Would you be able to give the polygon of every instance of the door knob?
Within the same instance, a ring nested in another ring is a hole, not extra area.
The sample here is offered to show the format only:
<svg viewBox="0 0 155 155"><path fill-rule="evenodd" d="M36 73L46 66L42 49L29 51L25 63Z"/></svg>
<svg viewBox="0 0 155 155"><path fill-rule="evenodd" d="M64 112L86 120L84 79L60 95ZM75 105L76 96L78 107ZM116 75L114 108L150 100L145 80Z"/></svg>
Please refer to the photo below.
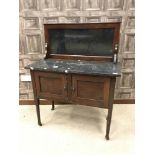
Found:
<svg viewBox="0 0 155 155"><path fill-rule="evenodd" d="M115 51L118 51L118 44L115 44Z"/></svg>
<svg viewBox="0 0 155 155"><path fill-rule="evenodd" d="M75 87L72 87L72 91L74 92L75 91Z"/></svg>
<svg viewBox="0 0 155 155"><path fill-rule="evenodd" d="M64 90L67 90L67 85L64 85Z"/></svg>

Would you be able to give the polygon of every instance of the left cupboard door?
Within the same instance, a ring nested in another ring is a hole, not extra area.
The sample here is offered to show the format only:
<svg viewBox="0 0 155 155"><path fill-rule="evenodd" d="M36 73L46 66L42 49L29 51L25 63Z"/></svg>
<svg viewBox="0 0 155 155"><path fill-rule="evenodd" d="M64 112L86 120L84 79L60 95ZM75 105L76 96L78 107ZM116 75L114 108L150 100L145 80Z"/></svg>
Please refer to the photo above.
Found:
<svg viewBox="0 0 155 155"><path fill-rule="evenodd" d="M57 73L49 72L34 71L34 76L36 88L37 96L44 98L50 98L58 100L66 100L68 99L68 95L67 90L68 90L67 85L67 77L66 75Z"/></svg>

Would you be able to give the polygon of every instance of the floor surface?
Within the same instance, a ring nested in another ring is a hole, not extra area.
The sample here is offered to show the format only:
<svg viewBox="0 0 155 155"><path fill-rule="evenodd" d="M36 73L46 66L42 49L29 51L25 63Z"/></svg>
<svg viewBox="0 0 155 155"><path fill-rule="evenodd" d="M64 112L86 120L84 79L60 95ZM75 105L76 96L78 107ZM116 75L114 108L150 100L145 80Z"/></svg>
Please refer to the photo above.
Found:
<svg viewBox="0 0 155 155"><path fill-rule="evenodd" d="M47 105L40 105L41 115L41 119L43 126L37 126L37 120L36 113L34 105L23 105L19 106L19 133L20 155L134 155L134 104L115 104L113 110L113 114L111 126L110 136L110 140L108 141L105 140L106 126L106 120L107 110L99 108L83 106L81 105L56 105L54 111L51 111L51 106Z"/></svg>

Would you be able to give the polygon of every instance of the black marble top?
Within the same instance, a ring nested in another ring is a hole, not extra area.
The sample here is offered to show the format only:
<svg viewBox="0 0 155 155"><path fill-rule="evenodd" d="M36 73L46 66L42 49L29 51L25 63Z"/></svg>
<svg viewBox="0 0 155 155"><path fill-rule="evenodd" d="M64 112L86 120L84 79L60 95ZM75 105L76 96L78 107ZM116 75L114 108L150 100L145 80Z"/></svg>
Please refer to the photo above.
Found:
<svg viewBox="0 0 155 155"><path fill-rule="evenodd" d="M70 73L79 74L92 75L96 75L113 76L120 76L121 74L121 70L120 63L115 64L112 62L99 62L91 61L73 60L63 60L51 59L47 59L45 60L41 60L37 61L34 63L30 64L24 68L28 69L42 71L49 71L53 72L66 73L66 74Z"/></svg>

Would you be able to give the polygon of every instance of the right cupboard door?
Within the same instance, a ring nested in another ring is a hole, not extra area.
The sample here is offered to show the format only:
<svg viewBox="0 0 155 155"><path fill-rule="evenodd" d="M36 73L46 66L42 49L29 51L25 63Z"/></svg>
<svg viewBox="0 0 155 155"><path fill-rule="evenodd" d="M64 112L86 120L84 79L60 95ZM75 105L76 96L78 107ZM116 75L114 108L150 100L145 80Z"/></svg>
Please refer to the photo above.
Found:
<svg viewBox="0 0 155 155"><path fill-rule="evenodd" d="M72 100L73 102L77 102L78 104L91 106L100 107L108 108L109 91L110 85L110 78L101 77L97 76L89 76L77 75L73 75L72 78Z"/></svg>

